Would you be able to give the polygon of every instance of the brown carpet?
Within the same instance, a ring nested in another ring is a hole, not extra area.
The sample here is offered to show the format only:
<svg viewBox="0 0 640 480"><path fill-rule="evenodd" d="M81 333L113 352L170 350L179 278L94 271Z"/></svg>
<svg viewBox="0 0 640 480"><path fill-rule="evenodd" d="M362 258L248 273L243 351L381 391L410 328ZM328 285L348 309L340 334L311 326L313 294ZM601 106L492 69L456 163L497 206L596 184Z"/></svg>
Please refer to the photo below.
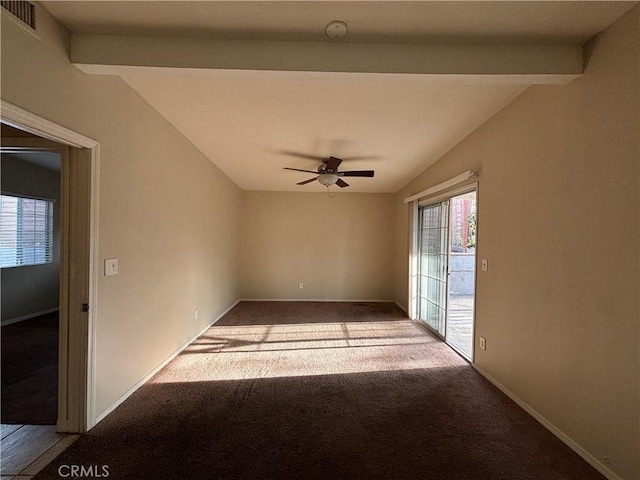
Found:
<svg viewBox="0 0 640 480"><path fill-rule="evenodd" d="M2 351L1 356L2 389L1 398L1 423L6 424L55 425L57 420L58 336L58 313L56 312L5 326L0 329Z"/></svg>
<svg viewBox="0 0 640 480"><path fill-rule="evenodd" d="M394 304L364 303L242 302L218 322L90 432L83 436L35 478L56 480L59 465L108 465L111 479L374 479L583 480L604 478L567 447L477 373L453 351L412 322Z"/></svg>

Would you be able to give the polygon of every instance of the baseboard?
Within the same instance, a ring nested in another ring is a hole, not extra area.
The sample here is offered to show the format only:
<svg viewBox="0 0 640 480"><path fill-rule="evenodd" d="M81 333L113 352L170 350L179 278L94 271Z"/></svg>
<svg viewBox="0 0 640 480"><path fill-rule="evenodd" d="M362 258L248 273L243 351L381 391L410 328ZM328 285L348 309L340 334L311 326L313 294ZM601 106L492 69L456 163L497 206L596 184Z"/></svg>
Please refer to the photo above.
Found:
<svg viewBox="0 0 640 480"><path fill-rule="evenodd" d="M473 368L522 408L535 419L580 456L609 480L624 480L620 477L583 448L581 446L544 417L526 402L512 392L490 375L475 364L472 364Z"/></svg>
<svg viewBox="0 0 640 480"><path fill-rule="evenodd" d="M242 300L236 300L232 305L210 322L165 359L138 382L95 418L92 427L96 425L108 415L112 412L138 389L172 360L188 346L238 304Z"/></svg>
<svg viewBox="0 0 640 480"><path fill-rule="evenodd" d="M53 308L29 314L11 319L3 320L0 323L1 326L5 326L13 324L34 318L39 316L44 315L58 311L59 311L59 307Z"/></svg>
<svg viewBox="0 0 640 480"><path fill-rule="evenodd" d="M337 299L315 298L242 298L238 301L255 301L278 302L296 302L294 301L303 302L364 302L390 303L395 302L391 299Z"/></svg>

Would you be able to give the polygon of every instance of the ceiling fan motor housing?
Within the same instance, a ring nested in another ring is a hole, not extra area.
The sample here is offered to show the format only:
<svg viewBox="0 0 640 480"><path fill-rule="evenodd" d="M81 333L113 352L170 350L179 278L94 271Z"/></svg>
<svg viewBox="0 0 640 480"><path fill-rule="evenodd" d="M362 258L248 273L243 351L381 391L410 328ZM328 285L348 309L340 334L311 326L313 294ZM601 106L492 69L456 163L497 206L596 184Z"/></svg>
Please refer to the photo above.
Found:
<svg viewBox="0 0 640 480"><path fill-rule="evenodd" d="M318 172L322 174L325 173L338 174L338 167L343 160L335 157L330 157L322 160L322 164L318 168Z"/></svg>

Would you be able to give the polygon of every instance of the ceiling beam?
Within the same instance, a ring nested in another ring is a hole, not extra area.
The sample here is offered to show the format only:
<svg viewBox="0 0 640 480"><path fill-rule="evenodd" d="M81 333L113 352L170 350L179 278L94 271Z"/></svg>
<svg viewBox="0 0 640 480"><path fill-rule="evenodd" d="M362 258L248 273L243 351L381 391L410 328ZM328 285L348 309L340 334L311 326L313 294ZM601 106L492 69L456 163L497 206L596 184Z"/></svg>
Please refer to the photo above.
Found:
<svg viewBox="0 0 640 480"><path fill-rule="evenodd" d="M334 72L423 75L467 81L484 81L534 84L539 83L567 83L583 73L582 47L560 45L415 45L308 42L221 41L191 38L142 37L84 34L71 34L70 61L86 72L96 74L117 74L132 68L153 68L197 70L248 70L306 72Z"/></svg>

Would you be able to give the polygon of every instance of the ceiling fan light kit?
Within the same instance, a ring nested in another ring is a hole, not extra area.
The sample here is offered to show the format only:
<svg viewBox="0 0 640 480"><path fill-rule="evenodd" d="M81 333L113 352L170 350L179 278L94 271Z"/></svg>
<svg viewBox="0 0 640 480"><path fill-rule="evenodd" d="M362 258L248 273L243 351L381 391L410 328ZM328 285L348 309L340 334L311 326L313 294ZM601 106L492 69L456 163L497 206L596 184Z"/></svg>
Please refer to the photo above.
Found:
<svg viewBox="0 0 640 480"><path fill-rule="evenodd" d="M325 174L320 174L317 178L318 182L328 187L335 184L339 178L338 175L329 173L323 173Z"/></svg>

